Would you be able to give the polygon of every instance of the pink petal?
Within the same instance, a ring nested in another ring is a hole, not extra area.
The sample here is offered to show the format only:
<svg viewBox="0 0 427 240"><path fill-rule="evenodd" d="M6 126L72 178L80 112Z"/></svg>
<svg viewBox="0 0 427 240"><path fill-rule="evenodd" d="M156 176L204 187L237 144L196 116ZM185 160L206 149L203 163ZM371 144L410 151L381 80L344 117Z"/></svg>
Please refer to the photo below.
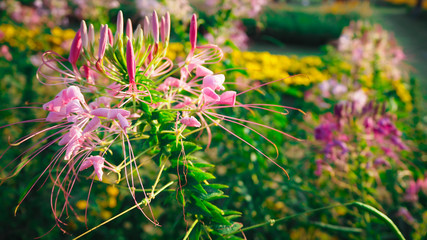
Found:
<svg viewBox="0 0 427 240"><path fill-rule="evenodd" d="M86 126L83 132L84 133L89 133L95 130L101 125L100 120L98 117L94 117Z"/></svg>
<svg viewBox="0 0 427 240"><path fill-rule="evenodd" d="M64 101L63 103L62 97L56 97L56 98L48 102L43 105L43 109L52 112L59 112L64 105L65 107Z"/></svg>
<svg viewBox="0 0 427 240"><path fill-rule="evenodd" d="M185 83L179 79L172 77L168 77L165 81L165 83L169 85L170 86L177 88L181 87L186 84Z"/></svg>
<svg viewBox="0 0 427 240"><path fill-rule="evenodd" d="M103 172L102 169L104 167L104 163L105 159L103 157L97 156L92 156L91 158L93 164L94 170L95 173L100 181L102 181Z"/></svg>
<svg viewBox="0 0 427 240"><path fill-rule="evenodd" d="M124 129L125 129L130 126L128 120L119 113L118 115L117 113L117 117L119 121L119 125Z"/></svg>
<svg viewBox="0 0 427 240"><path fill-rule="evenodd" d="M59 122L63 120L66 116L65 114L56 112L50 112L46 118L46 121L49 122Z"/></svg>
<svg viewBox="0 0 427 240"><path fill-rule="evenodd" d="M124 117L126 118L130 116L130 112L126 110L122 109L114 109L102 108L98 108L91 111L91 114L95 116L108 118L109 119L117 119L117 115L120 114Z"/></svg>
<svg viewBox="0 0 427 240"><path fill-rule="evenodd" d="M101 117L108 118L109 113L110 109L106 108L99 108L92 110L90 114L91 114L95 116Z"/></svg>
<svg viewBox="0 0 427 240"><path fill-rule="evenodd" d="M64 145L68 143L73 140L80 138L82 136L82 132L80 128L76 126L72 126L70 129L70 131L64 135L60 141L59 140L58 145Z"/></svg>
<svg viewBox="0 0 427 240"><path fill-rule="evenodd" d="M78 99L74 99L67 104L66 109L66 115L68 115L72 113L76 113L79 114L84 112L82 107Z"/></svg>
<svg viewBox="0 0 427 240"><path fill-rule="evenodd" d="M203 98L205 102L205 103L209 103L216 102L220 100L220 96L218 96L210 87L206 87L202 89Z"/></svg>
<svg viewBox="0 0 427 240"><path fill-rule="evenodd" d="M85 99L80 90L81 89L76 86L71 86L64 91L63 90L62 97L63 101L66 103L70 102L71 100L78 99L81 103L85 103Z"/></svg>
<svg viewBox="0 0 427 240"><path fill-rule="evenodd" d="M210 88L213 90L222 90L226 89L221 85L223 84L225 80L225 76L222 74L218 74L220 75L209 75L204 77L203 80L203 88L209 87Z"/></svg>
<svg viewBox="0 0 427 240"><path fill-rule="evenodd" d="M200 127L201 125L201 123L193 116L189 117L185 117L180 120L181 123L189 127Z"/></svg>
<svg viewBox="0 0 427 240"><path fill-rule="evenodd" d="M94 168L94 171L100 181L102 181L103 171L102 169L104 166L105 159L103 157L99 156L90 156L82 163L79 169L79 171L85 170L91 166L95 167Z"/></svg>
<svg viewBox="0 0 427 240"><path fill-rule="evenodd" d="M185 107L193 103L191 98L190 98L186 96L184 96L184 101L180 103L179 103L172 108L179 109Z"/></svg>
<svg viewBox="0 0 427 240"><path fill-rule="evenodd" d="M196 76L198 77L202 77L210 75L213 75L213 72L207 68L200 65L196 67Z"/></svg>
<svg viewBox="0 0 427 240"><path fill-rule="evenodd" d="M93 102L89 104L89 106L91 109L95 109L98 108L103 105L103 106L108 107L109 107L112 100L110 97L100 97L98 98Z"/></svg>
<svg viewBox="0 0 427 240"><path fill-rule="evenodd" d="M234 91L226 91L220 95L220 99L218 103L217 101L217 104L221 104L233 106L235 105L236 97L236 92Z"/></svg>
<svg viewBox="0 0 427 240"><path fill-rule="evenodd" d="M93 165L92 161L91 161L87 158L80 166L79 171L85 170L86 169L92 166Z"/></svg>
<svg viewBox="0 0 427 240"><path fill-rule="evenodd" d="M119 84L115 82L113 83L106 87L108 88L106 90L109 95L114 96L118 94L122 88L123 87Z"/></svg>
<svg viewBox="0 0 427 240"><path fill-rule="evenodd" d="M156 90L158 91L165 92L163 91L168 91L169 90L169 86L167 84L163 83L161 84L160 84Z"/></svg>
<svg viewBox="0 0 427 240"><path fill-rule="evenodd" d="M118 114L119 114L126 118L130 116L130 111L129 111L122 109L110 109L108 116L108 119L117 119Z"/></svg>
<svg viewBox="0 0 427 240"><path fill-rule="evenodd" d="M64 159L64 160L68 160L73 156L75 152L79 150L81 146L81 143L77 140L79 139L73 139L73 140L69 142L67 147L66 152Z"/></svg>

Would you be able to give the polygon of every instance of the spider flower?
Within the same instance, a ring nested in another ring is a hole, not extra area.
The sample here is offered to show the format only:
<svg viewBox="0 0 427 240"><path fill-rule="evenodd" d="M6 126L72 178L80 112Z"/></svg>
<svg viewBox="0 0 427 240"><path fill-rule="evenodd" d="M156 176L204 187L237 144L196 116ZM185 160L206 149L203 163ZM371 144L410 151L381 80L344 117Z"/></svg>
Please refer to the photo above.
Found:
<svg viewBox="0 0 427 240"><path fill-rule="evenodd" d="M357 145L360 141L365 141L367 145L362 152L362 155L368 158L367 169L371 164L376 168L385 167L389 167L391 160L398 160L398 155L400 151L409 149L404 143L401 137L401 133L394 124L394 116L389 114L385 113L384 105L376 105L372 102L368 103L363 103L355 101L343 102L336 105L334 110L334 114L326 114L321 117L321 124L315 128L315 138L323 149L321 153L325 159L316 162L316 175L320 175L321 165L330 167L330 164L337 166L336 170L345 170L351 162L349 160L350 156L360 154L355 152Z"/></svg>
<svg viewBox="0 0 427 240"><path fill-rule="evenodd" d="M93 179L94 174L99 181L106 181L104 172L110 172L119 175L123 170L128 188L134 203L151 222L158 225L150 206L146 206L151 212L147 215L140 203L143 199L148 203L152 200L145 190L138 159L141 154L138 147L138 156L133 147L133 141L144 141L146 134L156 135L155 130L168 127L167 133L173 134L177 143L184 138L184 134L207 131L209 148L212 136L211 126L218 126L240 140L284 170L274 159L226 127L225 122L249 129L273 145L278 155L278 149L273 142L250 125L265 128L293 138L286 133L263 123L259 123L222 114L217 112L225 108L241 108L248 111L259 110L284 115L290 107L261 103L242 104L237 98L243 94L282 79L255 86L239 93L232 89L228 89L231 84L223 74L215 74L207 65L219 62L223 56L222 50L216 45L197 45L197 16L193 15L190 25L190 39L191 47L184 62L175 64L165 57L169 43L170 25L169 13L159 19L156 12L145 18L143 26L138 25L134 31L132 23L129 19L124 30L123 13L118 14L116 31L113 35L108 25L102 25L97 39L93 25L88 25L83 21L74 39L68 60L50 50L43 55L42 64L38 71L38 79L43 83L60 85L64 88L50 101L42 105L48 117L32 121L45 123L49 127L28 135L12 144L10 148L41 134L48 135L18 156L16 160L27 156L12 172L25 166L44 150L57 144L60 148L48 164L30 191L46 172L54 180L51 198L51 208L59 228L64 231L62 218L70 212L76 212L69 201L76 181L81 178ZM144 119L153 112L176 113L176 119L165 122ZM114 153L113 145L121 146L120 158L110 156ZM59 197L63 198L64 206L59 206ZM94 168L93 174L88 175L90 166ZM152 124L165 124L154 128ZM150 148L160 148L165 147L154 145ZM156 144L148 139L145 143ZM48 76L44 68L50 69ZM136 194L138 188L142 194ZM145 129L152 129L149 133Z"/></svg>

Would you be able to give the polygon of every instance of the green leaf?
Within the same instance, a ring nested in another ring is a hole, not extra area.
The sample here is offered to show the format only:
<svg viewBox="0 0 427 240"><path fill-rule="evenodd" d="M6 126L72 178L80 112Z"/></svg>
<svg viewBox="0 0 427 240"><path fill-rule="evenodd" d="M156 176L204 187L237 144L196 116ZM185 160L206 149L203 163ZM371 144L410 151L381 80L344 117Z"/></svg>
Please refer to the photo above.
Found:
<svg viewBox="0 0 427 240"><path fill-rule="evenodd" d="M206 195L208 194L206 190L203 188L201 184L196 184L192 185L192 186L196 192L200 194L201 195ZM206 199L202 198L200 198L204 200Z"/></svg>
<svg viewBox="0 0 427 240"><path fill-rule="evenodd" d="M225 235L233 233L239 230L243 227L243 224L236 222L235 222L230 225L213 225L212 228L217 232L221 234L225 234Z"/></svg>
<svg viewBox="0 0 427 240"><path fill-rule="evenodd" d="M180 154L182 150L182 147L184 147L184 152L185 150L186 155L190 155L192 153L201 149L202 149L201 147L196 144L192 142L185 141L181 144L183 145L179 144L178 145L174 144L171 151L174 152L175 155Z"/></svg>
<svg viewBox="0 0 427 240"><path fill-rule="evenodd" d="M200 197L202 199L208 201L212 201L221 198L225 198L224 192L215 188L210 187L210 185L204 185L205 194L201 194Z"/></svg>
<svg viewBox="0 0 427 240"><path fill-rule="evenodd" d="M190 166L188 166L188 171L189 171L188 175L193 177L197 182L200 182L211 179L215 179L216 177L210 173L206 172L205 172L202 170L201 169Z"/></svg>
<svg viewBox="0 0 427 240"><path fill-rule="evenodd" d="M149 117L150 119L152 115L152 113L150 106L147 103L143 102L140 102L139 109L141 109L144 114L145 115Z"/></svg>
<svg viewBox="0 0 427 240"><path fill-rule="evenodd" d="M205 206L209 209L212 215L212 221L218 223L222 225L231 225L231 223L222 215L224 215L224 211L213 204L209 202L205 201L204 202Z"/></svg>
<svg viewBox="0 0 427 240"><path fill-rule="evenodd" d="M224 188L228 188L229 186L221 184L210 184L209 186L213 188L220 189Z"/></svg>
<svg viewBox="0 0 427 240"><path fill-rule="evenodd" d="M207 163L197 162L193 162L193 166L199 168L211 168L215 166L215 165Z"/></svg>
<svg viewBox="0 0 427 240"><path fill-rule="evenodd" d="M195 207L197 207L200 212L204 215L210 217L212 216L211 212L207 207L205 204L208 203L200 199L193 195L191 196L193 200L192 202Z"/></svg>
<svg viewBox="0 0 427 240"><path fill-rule="evenodd" d="M20 196L19 200L18 201L19 204L16 206L14 214L16 215L17 211L20 206L20 205L24 199L27 195L31 188L43 174L44 172L43 173L34 177L29 183L26 187L24 191Z"/></svg>

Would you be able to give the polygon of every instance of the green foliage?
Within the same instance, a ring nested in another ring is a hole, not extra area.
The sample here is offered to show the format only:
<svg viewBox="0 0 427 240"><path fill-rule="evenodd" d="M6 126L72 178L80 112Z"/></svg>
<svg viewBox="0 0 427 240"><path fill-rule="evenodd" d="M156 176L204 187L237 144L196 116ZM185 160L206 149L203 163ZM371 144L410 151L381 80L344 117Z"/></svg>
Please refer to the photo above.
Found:
<svg viewBox="0 0 427 240"><path fill-rule="evenodd" d="M361 18L357 13L342 14L324 13L319 11L315 12L309 12L302 9L267 9L261 18L262 20L263 18L262 25L266 27L260 32L256 30L256 21L252 19L244 19L245 26L248 28L248 34L260 40L272 41L268 39L271 38L275 41L279 40L280 42L294 44L314 45L317 46L325 44L339 37L343 28L349 24L353 20L357 20Z"/></svg>

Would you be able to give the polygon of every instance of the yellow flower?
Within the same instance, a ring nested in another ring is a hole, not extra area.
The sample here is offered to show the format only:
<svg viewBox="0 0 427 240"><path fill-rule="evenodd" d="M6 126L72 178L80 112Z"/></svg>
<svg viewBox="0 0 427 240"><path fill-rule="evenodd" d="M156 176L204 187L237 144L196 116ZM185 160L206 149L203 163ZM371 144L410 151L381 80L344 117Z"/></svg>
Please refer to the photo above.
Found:
<svg viewBox="0 0 427 240"><path fill-rule="evenodd" d="M117 199L115 198L109 198L109 205L108 203L109 208L115 208L117 205Z"/></svg>
<svg viewBox="0 0 427 240"><path fill-rule="evenodd" d="M112 216L112 212L107 210L103 210L102 212L101 210L100 217L105 220L106 220L111 218Z"/></svg>
<svg viewBox="0 0 427 240"><path fill-rule="evenodd" d="M87 201L85 200L80 200L76 203L76 207L79 209L82 209L80 210L86 209L87 205Z"/></svg>
<svg viewBox="0 0 427 240"><path fill-rule="evenodd" d="M117 187L113 186L108 186L106 189L106 190L108 194L109 195L113 197L116 197L119 193L119 189Z"/></svg>

